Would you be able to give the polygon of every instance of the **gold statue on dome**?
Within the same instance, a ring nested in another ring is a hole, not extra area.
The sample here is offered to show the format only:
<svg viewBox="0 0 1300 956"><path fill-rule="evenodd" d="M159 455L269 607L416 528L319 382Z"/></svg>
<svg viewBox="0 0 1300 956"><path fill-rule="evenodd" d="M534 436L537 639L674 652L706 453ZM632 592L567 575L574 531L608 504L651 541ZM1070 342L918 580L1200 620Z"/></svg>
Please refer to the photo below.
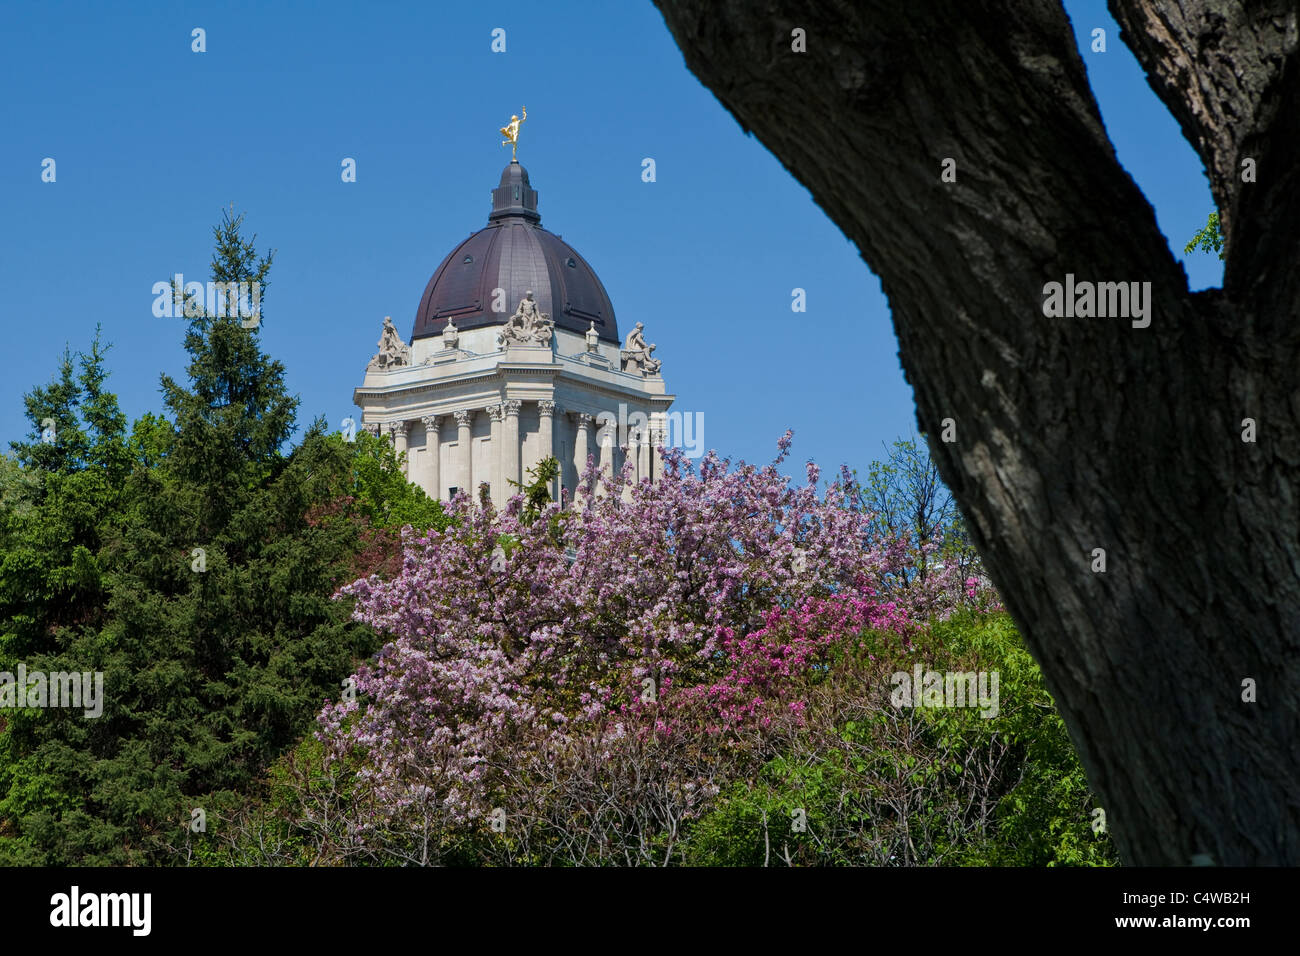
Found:
<svg viewBox="0 0 1300 956"><path fill-rule="evenodd" d="M521 123L527 119L526 108L521 107L521 115L512 115L511 121L507 126L500 128L500 132L507 138L502 141L503 146L508 144L512 146L512 162L517 162L517 142Z"/></svg>

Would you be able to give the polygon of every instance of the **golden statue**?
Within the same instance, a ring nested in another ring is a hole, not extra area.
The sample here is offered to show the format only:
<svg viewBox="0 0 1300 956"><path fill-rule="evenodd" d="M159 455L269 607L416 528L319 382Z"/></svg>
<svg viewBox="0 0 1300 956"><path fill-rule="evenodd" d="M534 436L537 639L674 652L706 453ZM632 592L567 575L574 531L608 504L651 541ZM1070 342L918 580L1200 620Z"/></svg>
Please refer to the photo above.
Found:
<svg viewBox="0 0 1300 956"><path fill-rule="evenodd" d="M512 162L517 162L517 143L520 126L522 122L526 120L526 108L521 107L522 117L518 115L512 115L511 121L507 126L500 128L500 132L507 138L501 142L504 147L508 142L512 147Z"/></svg>

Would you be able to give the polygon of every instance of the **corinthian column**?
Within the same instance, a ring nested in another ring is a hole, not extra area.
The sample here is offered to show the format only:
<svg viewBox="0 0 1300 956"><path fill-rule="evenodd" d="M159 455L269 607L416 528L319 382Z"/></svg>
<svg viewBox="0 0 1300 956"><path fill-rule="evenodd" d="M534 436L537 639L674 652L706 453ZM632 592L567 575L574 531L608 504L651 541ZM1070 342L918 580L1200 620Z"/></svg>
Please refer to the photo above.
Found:
<svg viewBox="0 0 1300 956"><path fill-rule="evenodd" d="M621 500L630 501L632 496L632 489L637 479L636 465L637 459L637 439L638 429L629 429L626 440L627 444L620 447L619 470L624 471L628 462L632 463L631 473L623 488Z"/></svg>
<svg viewBox="0 0 1300 956"><path fill-rule="evenodd" d="M491 445L489 450L490 468L490 492L493 505L499 510L503 507L507 497L507 487L503 478L502 452L503 438L503 421L506 413L503 404L494 404L487 408L491 423Z"/></svg>
<svg viewBox="0 0 1300 956"><path fill-rule="evenodd" d="M436 500L441 500L440 470L440 427L442 416L424 416L422 420L426 431L425 456L427 460L425 467L425 478L430 497Z"/></svg>
<svg viewBox="0 0 1300 956"><path fill-rule="evenodd" d="M667 432L661 416L656 422L652 431L651 452L651 481L657 483L662 477L664 470L663 456L660 449L667 442Z"/></svg>
<svg viewBox="0 0 1300 956"><path fill-rule="evenodd" d="M409 422L402 421L389 424L389 432L395 452L400 457L407 452L407 438L409 426ZM409 478L409 462L403 462L401 467L404 475Z"/></svg>
<svg viewBox="0 0 1300 956"><path fill-rule="evenodd" d="M618 429L617 420L604 419L597 431L596 436L600 446L599 451L599 464L600 476L597 487L597 495L602 496L608 493L608 483L612 476L614 468L614 447Z"/></svg>
<svg viewBox="0 0 1300 956"><path fill-rule="evenodd" d="M539 461L554 456L554 413L557 407L555 401L543 400L538 403L540 424L540 448ZM557 479L552 479L548 487L552 500L558 500L558 492L556 486Z"/></svg>
<svg viewBox="0 0 1300 956"><path fill-rule="evenodd" d="M641 427L638 431L638 443L637 480L649 478L651 474L650 470L651 448L652 434L648 425Z"/></svg>
<svg viewBox="0 0 1300 956"><path fill-rule="evenodd" d="M590 454L593 416L586 413L578 413L574 415L577 426L575 437L574 462L579 486L588 461Z"/></svg>
<svg viewBox="0 0 1300 956"><path fill-rule="evenodd" d="M471 428L474 411L466 410L458 410L454 414L458 429L458 438L455 473L458 488L473 497L472 478L472 441Z"/></svg>
<svg viewBox="0 0 1300 956"><path fill-rule="evenodd" d="M519 491L511 482L520 482L520 445L518 417L521 405L520 400L509 400L502 403L505 411L503 434L501 463L502 467L502 481L504 501Z"/></svg>

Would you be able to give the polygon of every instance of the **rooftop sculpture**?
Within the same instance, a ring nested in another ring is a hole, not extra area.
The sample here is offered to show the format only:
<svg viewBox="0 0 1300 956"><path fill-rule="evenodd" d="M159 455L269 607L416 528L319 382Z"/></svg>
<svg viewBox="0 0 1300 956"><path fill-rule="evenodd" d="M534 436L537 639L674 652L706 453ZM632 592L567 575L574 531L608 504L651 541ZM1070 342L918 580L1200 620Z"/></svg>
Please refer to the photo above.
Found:
<svg viewBox="0 0 1300 956"><path fill-rule="evenodd" d="M539 311L532 290L527 290L515 311L498 335L498 345L509 344L536 346L547 346L551 345L553 325L550 314Z"/></svg>
<svg viewBox="0 0 1300 956"><path fill-rule="evenodd" d="M385 316L381 336L378 345L379 351L370 361L368 367L380 369L386 369L411 364L411 348L404 343L393 324L390 316Z"/></svg>
<svg viewBox="0 0 1300 956"><path fill-rule="evenodd" d="M518 115L512 115L510 123L500 129L501 134L507 138L501 142L503 146L508 144L512 146L512 162L517 162L517 142L521 124L527 119L526 107L521 107L522 117Z"/></svg>

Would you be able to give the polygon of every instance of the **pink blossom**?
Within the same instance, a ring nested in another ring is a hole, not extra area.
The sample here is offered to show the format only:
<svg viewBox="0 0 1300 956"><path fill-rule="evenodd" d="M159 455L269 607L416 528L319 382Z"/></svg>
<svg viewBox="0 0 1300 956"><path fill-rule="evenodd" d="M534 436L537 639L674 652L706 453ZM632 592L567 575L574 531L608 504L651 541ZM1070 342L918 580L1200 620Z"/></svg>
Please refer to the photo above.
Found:
<svg viewBox="0 0 1300 956"><path fill-rule="evenodd" d="M945 578L932 588L899 587L907 542L871 540L869 515L856 508L845 472L819 496L819 470L809 463L807 485L796 487L777 470L789 453L792 432L785 433L774 462L761 468L707 454L696 467L677 450L665 449L662 481L636 483L623 501L631 470L612 476L598 497L599 471L590 459L568 510L553 508L529 525L522 520L522 496L515 496L500 514L460 494L452 504L453 526L418 537L405 528L403 569L391 582L372 577L345 586L338 595L356 599L355 618L391 638L378 655L355 673L358 700L329 703L320 714L318 735L332 760L361 759L357 782L388 815L419 803L437 802L459 823L490 814L493 789L520 758L520 746L563 747L584 739L609 749L648 734L718 736L769 728L779 719L801 719L805 706L796 691L833 646L870 630L893 633L900 641L935 607L951 603ZM491 556L498 544L508 552L504 567Z"/></svg>

